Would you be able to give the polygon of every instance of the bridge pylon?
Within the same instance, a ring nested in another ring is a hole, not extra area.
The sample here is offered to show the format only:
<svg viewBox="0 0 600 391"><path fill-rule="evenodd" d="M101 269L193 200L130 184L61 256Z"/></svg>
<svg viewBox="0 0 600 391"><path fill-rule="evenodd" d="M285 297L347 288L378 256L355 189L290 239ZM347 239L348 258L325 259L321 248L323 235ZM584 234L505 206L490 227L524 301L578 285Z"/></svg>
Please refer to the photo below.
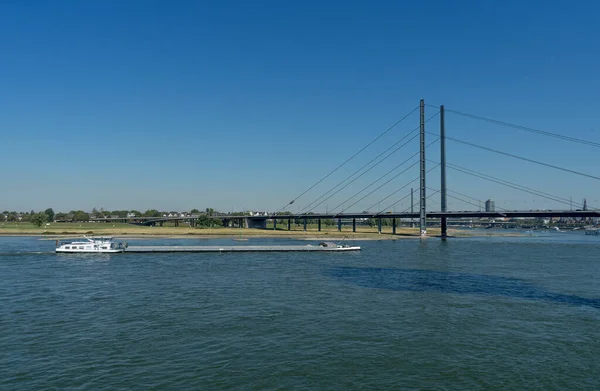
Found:
<svg viewBox="0 0 600 391"><path fill-rule="evenodd" d="M445 140L445 110L443 104L440 108L440 166L441 172L440 176L441 180L441 185L440 189L441 197L441 212L447 212L447 200L446 177L446 163ZM441 229L441 237L444 241L447 237L447 217L441 217L440 221Z"/></svg>
<svg viewBox="0 0 600 391"><path fill-rule="evenodd" d="M425 238L426 234L426 171L425 148L426 148L425 141L425 104L423 98L420 101L420 236Z"/></svg>

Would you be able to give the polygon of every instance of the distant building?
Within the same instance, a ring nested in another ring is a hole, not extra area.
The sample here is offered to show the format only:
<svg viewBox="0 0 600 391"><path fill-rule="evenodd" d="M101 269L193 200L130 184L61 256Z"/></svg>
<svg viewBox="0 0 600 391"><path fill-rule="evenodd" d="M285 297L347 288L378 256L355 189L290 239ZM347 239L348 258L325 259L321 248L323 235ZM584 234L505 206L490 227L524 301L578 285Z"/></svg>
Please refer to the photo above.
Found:
<svg viewBox="0 0 600 391"><path fill-rule="evenodd" d="M488 212L495 212L495 204L493 200L489 199L485 202L485 211Z"/></svg>

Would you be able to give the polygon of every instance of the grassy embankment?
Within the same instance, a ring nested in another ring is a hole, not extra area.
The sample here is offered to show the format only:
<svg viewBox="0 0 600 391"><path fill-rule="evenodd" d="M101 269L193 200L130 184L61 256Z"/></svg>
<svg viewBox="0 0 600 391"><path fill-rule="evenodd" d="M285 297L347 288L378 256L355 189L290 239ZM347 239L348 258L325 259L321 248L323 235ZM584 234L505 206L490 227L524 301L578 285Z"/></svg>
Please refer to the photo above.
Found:
<svg viewBox="0 0 600 391"><path fill-rule="evenodd" d="M216 237L220 236L265 237L301 237L340 238L344 237L373 239L396 238L418 236L418 228L397 228L397 235L392 236L391 227L384 227L381 235L377 233L377 227L357 226L357 232L353 233L350 227L344 226L340 233L335 226L323 226L319 233L316 225L308 225L305 232L302 225L292 225L292 231L287 231L287 225L276 230L270 229L213 228L194 228L182 225L178 227L172 226L150 227L119 223L52 223L47 226L37 227L30 223L2 222L0 226L0 235L72 236L90 235L131 236L211 236ZM427 230L429 236L439 235L439 228L431 228ZM457 235L456 231L449 231L450 235Z"/></svg>

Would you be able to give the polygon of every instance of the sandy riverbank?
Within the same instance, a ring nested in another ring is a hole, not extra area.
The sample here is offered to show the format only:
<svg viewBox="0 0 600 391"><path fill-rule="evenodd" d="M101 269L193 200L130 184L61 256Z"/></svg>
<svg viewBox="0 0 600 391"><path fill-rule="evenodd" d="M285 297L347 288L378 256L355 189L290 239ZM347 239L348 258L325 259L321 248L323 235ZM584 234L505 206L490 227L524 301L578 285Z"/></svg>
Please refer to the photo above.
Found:
<svg viewBox="0 0 600 391"><path fill-rule="evenodd" d="M115 227L109 225L63 226L56 224L47 229L35 227L31 225L18 225L7 227L0 227L0 236L40 236L50 239L66 237L80 237L84 235L95 236L112 236L122 238L222 238L242 239L263 238L291 238L307 240L340 240L344 239L363 240L385 240L414 239L420 237L418 228L398 228L394 235L389 227L378 233L376 228L366 227L360 227L359 232L353 232L346 227L340 232L336 229L327 229L320 232L316 229L300 230L245 229L235 228L202 228L180 227L148 227L127 225ZM494 230L486 233L450 229L448 235L454 237L493 236L519 236L519 233ZM427 237L436 237L440 235L440 228L429 228Z"/></svg>

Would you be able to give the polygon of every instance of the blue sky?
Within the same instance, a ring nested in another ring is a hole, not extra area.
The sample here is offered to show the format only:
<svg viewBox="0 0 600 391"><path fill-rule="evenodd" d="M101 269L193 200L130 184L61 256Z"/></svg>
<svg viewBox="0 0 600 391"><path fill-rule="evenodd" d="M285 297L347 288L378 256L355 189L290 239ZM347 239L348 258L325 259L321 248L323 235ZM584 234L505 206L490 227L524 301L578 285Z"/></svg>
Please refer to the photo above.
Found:
<svg viewBox="0 0 600 391"><path fill-rule="evenodd" d="M3 168L0 210L81 209L138 209L185 210L210 207L225 211L247 209L278 210L424 100L428 103L599 142L600 53L598 49L600 3L592 1L512 2L465 1L377 2L167 1L2 1L0 5L0 164ZM598 172L597 149L500 127L447 114L447 135L593 174ZM577 201L587 196L589 204L600 205L600 182L484 152L448 141L448 161ZM562 208L559 204L448 170L449 188L479 199L491 198L508 209ZM415 114L293 205L298 211L419 124ZM333 208L418 150L417 140L318 208ZM351 208L363 211L418 175L417 166ZM428 184L439 189L439 170L433 170ZM427 157L438 160L438 144L432 145ZM450 209L473 209L451 199ZM428 131L437 132L437 118L428 123ZM392 203L406 194L405 190L388 199ZM389 209L401 210L409 206L405 201ZM440 207L435 196L431 198L431 209ZM436 111L428 106L427 117Z"/></svg>

